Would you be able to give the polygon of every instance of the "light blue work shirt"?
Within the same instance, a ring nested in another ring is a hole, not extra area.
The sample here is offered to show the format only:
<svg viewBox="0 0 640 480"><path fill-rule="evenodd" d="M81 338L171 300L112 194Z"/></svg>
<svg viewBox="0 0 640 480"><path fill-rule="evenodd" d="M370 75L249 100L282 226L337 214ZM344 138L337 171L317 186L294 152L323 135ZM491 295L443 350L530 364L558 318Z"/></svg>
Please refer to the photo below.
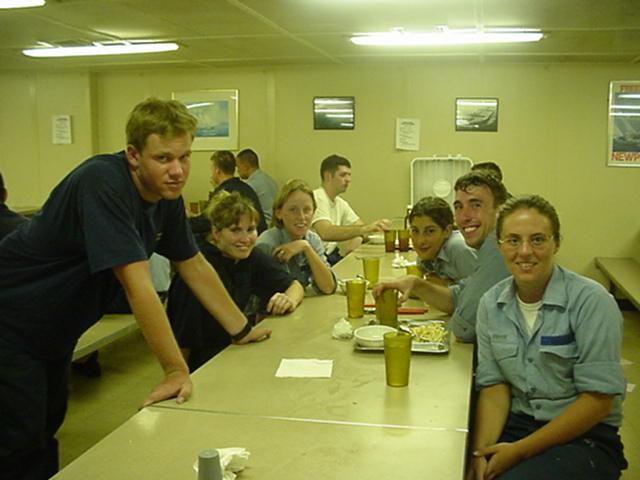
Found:
<svg viewBox="0 0 640 480"><path fill-rule="evenodd" d="M435 259L431 260L421 260L420 262L425 272L430 273L442 278L449 279L456 283L472 274L476 270L477 264L477 257L476 250L467 245L462 235L458 230L454 230L442 245Z"/></svg>
<svg viewBox="0 0 640 480"><path fill-rule="evenodd" d="M511 275L505 266L503 258L498 249L495 230L486 237L477 255L477 270L468 277L449 287L452 294L454 309L451 320L451 329L456 336L465 342L474 342L476 338L475 328L477 307L480 299L484 293L501 280Z"/></svg>
<svg viewBox="0 0 640 480"><path fill-rule="evenodd" d="M316 283L312 273L311 268L304 253L299 253L291 258L288 263L283 265L288 272L305 287L311 284L316 293L323 293ZM274 248L289 242L293 241L285 228L273 227L263 232L258 238L255 247L271 255ZM336 277L327 260L323 243L318 234L312 231L307 231L304 238L327 266L331 272L335 282Z"/></svg>
<svg viewBox="0 0 640 480"><path fill-rule="evenodd" d="M576 400L581 392L596 392L616 396L613 408L603 422L618 427L622 421L621 404L627 387L620 362L622 330L622 316L612 296L598 283L556 265L546 290L530 337L518 304L513 277L501 281L482 297L478 311L478 365L476 375L476 389L502 383L510 385L512 412L529 415L540 421L550 421Z"/></svg>
<svg viewBox="0 0 640 480"><path fill-rule="evenodd" d="M258 197L265 220L269 226L272 217L273 204L278 193L278 186L274 179L260 169L257 169L247 178L246 183L250 185L254 190Z"/></svg>

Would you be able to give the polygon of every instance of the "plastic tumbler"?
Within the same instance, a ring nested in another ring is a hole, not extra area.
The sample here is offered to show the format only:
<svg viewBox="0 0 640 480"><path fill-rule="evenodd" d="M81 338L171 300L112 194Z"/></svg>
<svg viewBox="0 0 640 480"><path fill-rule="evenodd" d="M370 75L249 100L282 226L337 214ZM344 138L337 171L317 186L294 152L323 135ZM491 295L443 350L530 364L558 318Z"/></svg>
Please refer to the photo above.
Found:
<svg viewBox="0 0 640 480"><path fill-rule="evenodd" d="M398 241L399 251L404 252L409 251L409 243L410 233L408 229L401 229L399 230L398 231Z"/></svg>
<svg viewBox="0 0 640 480"><path fill-rule="evenodd" d="M389 230L385 230L384 232L385 252L394 252L396 239L397 231L393 229Z"/></svg>
<svg viewBox="0 0 640 480"><path fill-rule="evenodd" d="M405 266L407 275L414 275L418 277L422 278L423 274L422 268L421 268L419 264L415 263L413 263Z"/></svg>
<svg viewBox="0 0 640 480"><path fill-rule="evenodd" d="M349 318L359 318L364 316L364 301L366 290L366 281L358 279L359 280L350 280L346 281L346 290L348 313Z"/></svg>
<svg viewBox="0 0 640 480"><path fill-rule="evenodd" d="M394 289L385 289L378 297L376 300L376 317L381 325L387 325L396 328L398 327L397 310L398 290Z"/></svg>
<svg viewBox="0 0 640 480"><path fill-rule="evenodd" d="M402 387L407 386L409 382L409 378L411 354L411 345L412 339L411 335L405 332L398 331L384 334L384 353L387 385L394 387Z"/></svg>
<svg viewBox="0 0 640 480"><path fill-rule="evenodd" d="M363 271L365 279L369 282L368 288L371 289L378 282L380 261L379 257L362 257L363 267Z"/></svg>

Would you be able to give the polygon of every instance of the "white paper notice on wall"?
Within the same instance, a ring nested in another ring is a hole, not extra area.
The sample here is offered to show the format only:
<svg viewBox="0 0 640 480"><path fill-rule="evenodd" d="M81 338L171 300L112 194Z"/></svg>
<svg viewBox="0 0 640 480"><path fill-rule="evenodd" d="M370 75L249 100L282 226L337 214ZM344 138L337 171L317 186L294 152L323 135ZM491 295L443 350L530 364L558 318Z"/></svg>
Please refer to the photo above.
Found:
<svg viewBox="0 0 640 480"><path fill-rule="evenodd" d="M396 149L403 150L418 151L420 147L420 119L396 118Z"/></svg>
<svg viewBox="0 0 640 480"><path fill-rule="evenodd" d="M70 115L53 115L52 120L52 144L72 144L71 116Z"/></svg>

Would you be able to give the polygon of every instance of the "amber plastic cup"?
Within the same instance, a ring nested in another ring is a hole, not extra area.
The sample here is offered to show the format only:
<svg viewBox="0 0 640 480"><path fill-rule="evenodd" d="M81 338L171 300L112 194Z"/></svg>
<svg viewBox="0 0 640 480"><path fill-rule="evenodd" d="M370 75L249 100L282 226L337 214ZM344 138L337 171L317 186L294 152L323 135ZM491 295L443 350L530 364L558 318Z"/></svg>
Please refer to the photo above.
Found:
<svg viewBox="0 0 640 480"><path fill-rule="evenodd" d="M384 232L385 252L394 252L396 239L397 231L393 229L389 230L385 230Z"/></svg>
<svg viewBox="0 0 640 480"><path fill-rule="evenodd" d="M407 275L414 275L418 277L422 278L423 274L422 268L417 263L415 264L409 264L405 266Z"/></svg>
<svg viewBox="0 0 640 480"><path fill-rule="evenodd" d="M398 241L399 251L404 252L409 251L409 243L410 233L408 229L401 229L399 230L398 231Z"/></svg>
<svg viewBox="0 0 640 480"><path fill-rule="evenodd" d="M200 209L199 202L190 202L189 205L189 209L191 214L195 215L199 215L200 213Z"/></svg>
<svg viewBox="0 0 640 480"><path fill-rule="evenodd" d="M368 288L371 289L378 282L380 265L380 257L362 257L363 267L363 271L365 279L369 282Z"/></svg>
<svg viewBox="0 0 640 480"><path fill-rule="evenodd" d="M366 281L358 279L359 280L350 280L346 281L346 292L348 316L351 318L361 318L364 314L364 302L366 290Z"/></svg>
<svg viewBox="0 0 640 480"><path fill-rule="evenodd" d="M397 310L398 290L394 289L385 289L378 297L376 301L376 317L380 324L390 326L396 328L398 327Z"/></svg>
<svg viewBox="0 0 640 480"><path fill-rule="evenodd" d="M405 332L398 331L384 334L384 353L387 385L394 387L404 387L408 385L409 381L412 336Z"/></svg>

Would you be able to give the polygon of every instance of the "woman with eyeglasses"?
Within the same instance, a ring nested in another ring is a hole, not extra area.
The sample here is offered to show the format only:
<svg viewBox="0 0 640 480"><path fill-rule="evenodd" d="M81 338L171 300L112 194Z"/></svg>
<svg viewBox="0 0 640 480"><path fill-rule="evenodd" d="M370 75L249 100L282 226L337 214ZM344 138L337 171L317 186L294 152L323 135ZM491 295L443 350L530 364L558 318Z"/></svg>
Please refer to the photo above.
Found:
<svg viewBox="0 0 640 480"><path fill-rule="evenodd" d="M419 259L419 263L423 271L429 275L429 280L448 285L454 283L472 274L477 266L476 251L467 245L461 233L453 229L454 217L450 206L443 198L429 196L422 198L412 208L408 216L408 220L413 247Z"/></svg>
<svg viewBox="0 0 640 480"><path fill-rule="evenodd" d="M256 315L265 312L272 315L282 315L294 311L303 299L304 291L300 283L284 269L270 256L254 248L257 236L258 213L250 201L236 192L232 193L222 191L215 195L204 212L212 227L206 240L199 243L199 249L215 269L232 299L248 318L247 329L256 321ZM177 274L170 285L167 309L173 332L192 372L231 343L238 340L238 335L231 336L214 317L207 312L196 297L192 294L181 277Z"/></svg>
<svg viewBox="0 0 640 480"><path fill-rule="evenodd" d="M476 375L476 387L479 391L472 453L467 480L583 479L616 479L627 465L618 431L622 419L621 404L627 387L620 363L622 317L614 299L599 283L578 275L555 264L554 257L560 246L560 223L554 207L540 196L533 195L509 199L500 213L496 224L500 251L512 276L498 283L481 298L477 316L478 365Z"/></svg>

